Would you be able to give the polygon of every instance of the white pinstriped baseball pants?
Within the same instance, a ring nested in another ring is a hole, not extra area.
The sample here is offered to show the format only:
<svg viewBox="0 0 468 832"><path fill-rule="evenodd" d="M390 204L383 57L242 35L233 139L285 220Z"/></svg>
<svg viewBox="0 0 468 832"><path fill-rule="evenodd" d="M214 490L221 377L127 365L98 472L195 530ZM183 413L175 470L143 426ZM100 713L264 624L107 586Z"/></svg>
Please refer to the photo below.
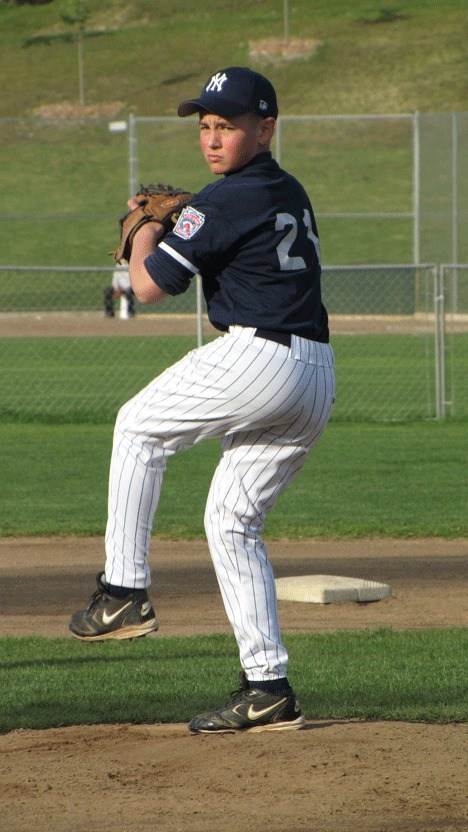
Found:
<svg viewBox="0 0 468 832"><path fill-rule="evenodd" d="M292 336L291 348L254 336L255 329L233 326L227 334L192 352L164 372L121 408L116 422L109 480L109 509L106 536L106 580L114 585L142 588L151 584L148 557L149 542L167 458L180 450L186 449L206 438L221 437L223 454L210 488L205 513L206 534L223 601L239 647L241 664L250 680L267 680L286 676L287 652L281 642L274 577L261 534L267 513L301 468L327 424L334 398L334 360L331 346Z"/></svg>

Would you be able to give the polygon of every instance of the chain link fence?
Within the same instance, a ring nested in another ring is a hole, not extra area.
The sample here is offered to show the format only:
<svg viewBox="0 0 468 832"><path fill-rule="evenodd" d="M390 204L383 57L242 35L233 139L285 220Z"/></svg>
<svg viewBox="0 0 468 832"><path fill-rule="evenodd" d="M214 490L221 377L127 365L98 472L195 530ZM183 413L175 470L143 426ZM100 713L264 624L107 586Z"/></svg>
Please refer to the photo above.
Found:
<svg viewBox="0 0 468 832"><path fill-rule="evenodd" d="M115 300L115 318L105 316L105 291L112 283L114 268L34 267L0 267L0 295L2 302L0 317L0 341L3 359L0 377L0 419L81 422L113 421L120 405L160 372L201 341L201 299L198 282L194 281L187 292L160 306L148 307L135 304L135 318L120 318L120 300Z"/></svg>
<svg viewBox="0 0 468 832"><path fill-rule="evenodd" d="M152 378L197 345L217 335L207 320L199 278L195 279L187 293L154 306L136 306L135 318L120 318L120 302L116 300L115 319L104 316L104 289L111 283L113 268L0 267L0 347L2 351L2 368L0 374L0 419L17 421L88 422L113 421L119 407ZM468 353L468 266L403 265L373 266L330 266L323 269L323 296L330 314L332 342L337 362L337 399L332 419L339 421L393 421L468 417L468 394L463 366Z"/></svg>
<svg viewBox="0 0 468 832"><path fill-rule="evenodd" d="M375 263L468 262L468 235L462 233L468 214L468 113L464 113L335 116L280 116L273 151L278 160L304 183L318 219L324 263L328 265ZM197 119L131 117L118 123L102 119L44 118L0 119L0 143L2 147L2 188L0 192L0 257L3 264L35 265L108 266L107 252L117 245L117 221L130 194L134 194L140 182L165 181L196 192L211 178L199 154Z"/></svg>
<svg viewBox="0 0 468 832"><path fill-rule="evenodd" d="M0 419L90 421L113 420L120 404L181 355L214 334L204 316L200 288L195 279L188 293L155 307L136 307L136 317L125 320L104 318L103 292L113 277L108 252L117 246L118 222L129 194L134 193L140 181L165 181L197 192L209 179L198 148L196 119L130 117L121 123L100 119L0 119L3 187L0 191L0 307L0 344L3 359L0 375ZM333 416L337 420L395 420L467 417L466 358L467 272L468 238L463 228L468 214L468 113L368 116L280 116L273 152L280 162L305 184L317 215L324 263L323 284L337 360L337 400ZM438 267L422 263L452 263Z"/></svg>
<svg viewBox="0 0 468 832"><path fill-rule="evenodd" d="M418 233L416 259L423 259L427 262L462 264L468 262L468 237L467 230L468 208L468 112L442 114L419 114L416 124L417 163L417 229Z"/></svg>
<svg viewBox="0 0 468 832"><path fill-rule="evenodd" d="M441 265L438 275L439 284L436 299L438 329L436 337L436 348L440 356L439 362L440 372L436 376L436 398L438 402L437 417L442 418L447 415L453 417L466 417L468 406L468 323L468 265Z"/></svg>

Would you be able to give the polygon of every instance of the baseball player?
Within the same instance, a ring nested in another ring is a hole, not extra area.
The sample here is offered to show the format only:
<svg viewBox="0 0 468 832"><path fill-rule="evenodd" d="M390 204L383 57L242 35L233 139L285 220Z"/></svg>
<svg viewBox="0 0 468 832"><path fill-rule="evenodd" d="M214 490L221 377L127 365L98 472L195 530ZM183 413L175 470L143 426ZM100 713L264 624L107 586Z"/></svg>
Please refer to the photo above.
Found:
<svg viewBox="0 0 468 832"><path fill-rule="evenodd" d="M167 369L121 409L116 422L110 472L105 571L98 575L98 587L88 608L72 616L70 630L84 641L134 637L158 629L147 591L150 581L147 550L168 457L209 437L221 437L222 456L210 487L205 514L206 534L223 601L238 644L241 667L240 687L224 706L194 717L188 727L192 733L246 730L288 730L301 728L305 720L287 677L288 654L281 640L273 571L261 533L269 510L300 470L327 424L334 399L334 356L329 342L328 315L321 301L319 241L313 211L305 189L273 160L270 149L278 112L274 87L261 75L245 67L228 67L212 75L197 98L183 102L177 110L181 118L198 113L201 150L211 172L220 176L195 195L172 230L163 237L163 225L150 221L136 232L130 259L130 276L137 298L143 303L155 303L185 291L196 272L201 274L210 322L223 334Z"/></svg>
<svg viewBox="0 0 468 832"><path fill-rule="evenodd" d="M135 313L135 295L132 287L127 264L118 264L114 270L112 278L112 285L106 286L103 291L104 301L104 309L106 317L115 317L114 304L115 300L124 297L127 302L127 317L134 317Z"/></svg>

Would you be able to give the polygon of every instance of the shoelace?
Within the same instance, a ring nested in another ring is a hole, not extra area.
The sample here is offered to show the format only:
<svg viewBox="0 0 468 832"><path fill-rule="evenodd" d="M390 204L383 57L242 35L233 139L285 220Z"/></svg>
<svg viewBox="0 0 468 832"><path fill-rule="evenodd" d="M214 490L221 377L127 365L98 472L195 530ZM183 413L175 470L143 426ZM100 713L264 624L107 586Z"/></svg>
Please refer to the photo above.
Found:
<svg viewBox="0 0 468 832"><path fill-rule="evenodd" d="M90 604L88 608L88 612L95 608L104 595L106 595L105 590L100 588L99 588L93 593Z"/></svg>
<svg viewBox="0 0 468 832"><path fill-rule="evenodd" d="M249 690L249 686L246 684L242 684L241 687L233 691L229 695L229 699L224 703L223 707L227 707L232 704L234 704L237 700L241 699L244 693Z"/></svg>

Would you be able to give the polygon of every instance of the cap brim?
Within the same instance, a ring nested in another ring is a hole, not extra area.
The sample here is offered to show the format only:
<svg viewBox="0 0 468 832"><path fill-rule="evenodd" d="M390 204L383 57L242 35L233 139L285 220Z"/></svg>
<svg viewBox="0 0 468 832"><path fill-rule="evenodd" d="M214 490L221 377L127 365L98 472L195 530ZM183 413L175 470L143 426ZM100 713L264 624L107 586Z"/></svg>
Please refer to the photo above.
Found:
<svg viewBox="0 0 468 832"><path fill-rule="evenodd" d="M182 117L188 116L200 111L202 109L199 104L197 100L188 100L181 103L178 108L178 115Z"/></svg>
<svg viewBox="0 0 468 832"><path fill-rule="evenodd" d="M225 118L230 118L245 114L247 111L243 106L237 103L228 101L214 100L212 107L206 99L203 105L199 99L193 99L182 102L178 108L178 116L185 117L198 112L210 112Z"/></svg>

